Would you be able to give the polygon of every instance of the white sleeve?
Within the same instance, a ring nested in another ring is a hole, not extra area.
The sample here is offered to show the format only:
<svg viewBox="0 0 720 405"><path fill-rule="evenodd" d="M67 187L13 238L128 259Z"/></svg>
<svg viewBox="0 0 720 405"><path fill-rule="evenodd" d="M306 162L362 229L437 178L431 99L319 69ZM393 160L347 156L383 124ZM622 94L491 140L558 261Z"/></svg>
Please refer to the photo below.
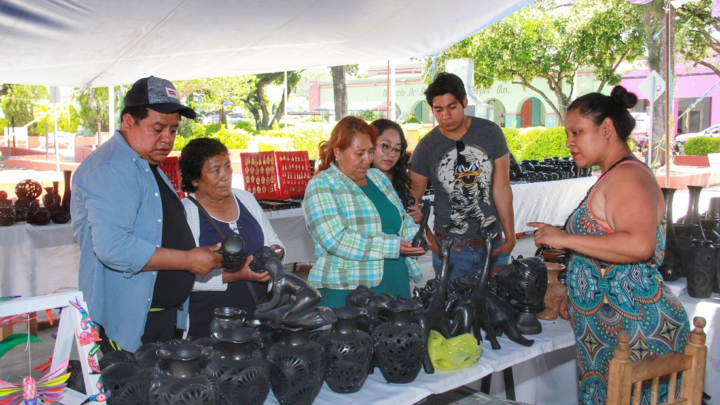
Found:
<svg viewBox="0 0 720 405"><path fill-rule="evenodd" d="M274 244L279 245L285 248L283 243L275 232L270 222L257 202L253 195L243 190L233 189L234 194L236 195L251 214L258 222L262 229L264 237L264 246L270 246Z"/></svg>

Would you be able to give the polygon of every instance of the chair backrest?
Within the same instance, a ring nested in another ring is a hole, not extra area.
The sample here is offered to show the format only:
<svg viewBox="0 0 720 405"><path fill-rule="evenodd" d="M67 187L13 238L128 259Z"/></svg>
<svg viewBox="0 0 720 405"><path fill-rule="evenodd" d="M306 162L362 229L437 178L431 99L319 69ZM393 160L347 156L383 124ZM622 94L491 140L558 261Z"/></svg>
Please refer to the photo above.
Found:
<svg viewBox="0 0 720 405"><path fill-rule="evenodd" d="M657 405L660 377L668 376L668 386L669 400L663 404L701 405L705 375L705 368L707 355L706 336L703 330L707 321L701 317L695 317L693 321L695 328L689 335L684 354L674 352L661 356L652 354L639 361L634 362L630 361L629 334L623 331L618 334L618 344L614 351L614 358L610 361L609 370L607 405L625 405L632 404L640 404L640 395L642 387L644 381L651 381L651 405ZM677 376L682 371L682 378L680 398L674 399L677 385Z"/></svg>

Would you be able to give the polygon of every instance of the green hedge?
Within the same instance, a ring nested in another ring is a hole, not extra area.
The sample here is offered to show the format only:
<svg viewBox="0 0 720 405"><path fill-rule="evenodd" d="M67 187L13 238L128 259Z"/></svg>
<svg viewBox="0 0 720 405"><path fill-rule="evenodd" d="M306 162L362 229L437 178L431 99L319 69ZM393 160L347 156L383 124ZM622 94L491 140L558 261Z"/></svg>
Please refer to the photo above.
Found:
<svg viewBox="0 0 720 405"><path fill-rule="evenodd" d="M695 137L687 140L684 146L683 150L685 155L706 155L709 153L720 153L720 138L708 137Z"/></svg>
<svg viewBox="0 0 720 405"><path fill-rule="evenodd" d="M510 152L515 156L517 160L535 159L540 160L551 157L571 157L569 149L565 147L566 139L566 135L564 127L554 127L550 128L538 127L532 128L524 128L519 130L512 128L502 128L506 138Z"/></svg>

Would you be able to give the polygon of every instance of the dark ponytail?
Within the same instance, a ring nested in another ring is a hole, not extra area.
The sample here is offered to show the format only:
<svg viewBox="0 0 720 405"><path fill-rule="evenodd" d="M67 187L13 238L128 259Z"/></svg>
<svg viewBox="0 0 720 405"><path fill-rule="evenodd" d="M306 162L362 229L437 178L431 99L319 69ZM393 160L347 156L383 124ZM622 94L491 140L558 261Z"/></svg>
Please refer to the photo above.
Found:
<svg viewBox="0 0 720 405"><path fill-rule="evenodd" d="M609 97L600 93L591 93L584 95L573 101L568 108L568 112L576 110L584 117L592 120L598 127L607 118L611 119L618 135L623 140L627 140L635 126L635 121L628 109L634 107L637 103L637 96L633 93L628 92L624 87L618 85L613 88Z"/></svg>

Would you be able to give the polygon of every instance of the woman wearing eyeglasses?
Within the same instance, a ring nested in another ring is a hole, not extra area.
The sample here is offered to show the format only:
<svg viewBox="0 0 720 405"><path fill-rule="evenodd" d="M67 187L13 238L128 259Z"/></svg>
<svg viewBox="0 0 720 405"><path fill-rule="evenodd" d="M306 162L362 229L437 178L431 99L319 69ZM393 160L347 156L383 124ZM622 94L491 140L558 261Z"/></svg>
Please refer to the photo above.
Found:
<svg viewBox="0 0 720 405"><path fill-rule="evenodd" d="M330 139L320 144L319 166L316 173L307 186L303 206L307 227L315 242L317 259L309 275L309 284L319 290L322 296L321 305L332 307L344 307L347 294L361 284L375 290L410 299L410 278L419 283L422 279L416 256L426 253L424 249L411 247L410 241L418 229L413 220L405 211L388 177L379 170L370 168L373 161L377 138L377 130L359 117L349 116L339 121L332 131Z"/></svg>
<svg viewBox="0 0 720 405"><path fill-rule="evenodd" d="M376 168L382 172L389 178L398 197L406 210L415 204L415 200L411 193L411 179L408 171L409 163L409 156L405 152L407 148L407 142L403 131L399 124L393 121L386 119L378 119L370 124L378 131L376 147L371 167Z"/></svg>

